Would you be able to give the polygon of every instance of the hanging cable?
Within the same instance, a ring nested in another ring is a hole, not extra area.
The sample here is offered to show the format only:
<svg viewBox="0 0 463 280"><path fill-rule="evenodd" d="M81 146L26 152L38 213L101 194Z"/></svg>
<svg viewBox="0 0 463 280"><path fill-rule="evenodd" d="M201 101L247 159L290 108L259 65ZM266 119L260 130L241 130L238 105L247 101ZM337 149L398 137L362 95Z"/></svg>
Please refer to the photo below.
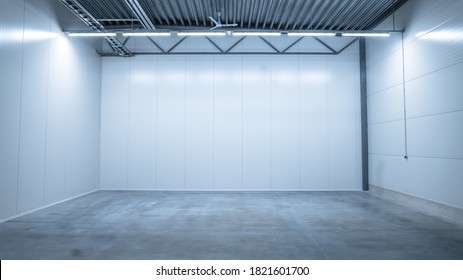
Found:
<svg viewBox="0 0 463 280"><path fill-rule="evenodd" d="M403 101L404 111L403 109L404 115L404 135L405 153L404 158L408 160L408 141L407 120L407 116L406 95L406 87L405 66L405 52L404 37L404 33L401 33L402 53L402 64L403 76L402 74L403 82L402 81L403 89Z"/></svg>

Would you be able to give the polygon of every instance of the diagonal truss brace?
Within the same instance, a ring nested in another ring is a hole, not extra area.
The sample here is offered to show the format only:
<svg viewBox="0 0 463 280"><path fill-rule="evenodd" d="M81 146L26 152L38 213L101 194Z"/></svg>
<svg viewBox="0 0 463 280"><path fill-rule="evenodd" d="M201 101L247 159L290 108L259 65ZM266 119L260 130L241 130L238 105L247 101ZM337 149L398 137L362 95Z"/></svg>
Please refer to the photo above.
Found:
<svg viewBox="0 0 463 280"><path fill-rule="evenodd" d="M238 40L230 47L227 49L223 49L214 41L209 37L205 36L207 40L218 52L205 51L185 52L174 52L175 49L184 41L189 37L182 37L171 47L167 50L163 49L155 40L150 37L146 38L161 52L133 52L133 55L191 55L210 54L214 55L227 54L245 54L268 55L338 55L357 41L358 41L358 37L354 39L339 50L336 50L328 44L317 37L313 38L328 50L327 51L311 52L290 52L288 51L304 38L299 38L293 42L283 50L280 50L274 45L263 37L259 36L260 39L270 47L273 51L264 52L260 51L234 52L230 52L248 37L242 37ZM117 56L117 54L115 53L100 52L100 56Z"/></svg>
<svg viewBox="0 0 463 280"><path fill-rule="evenodd" d="M64 5L77 16L88 26L94 30L102 31L106 28L94 17L80 4L78 0L59 0ZM129 49L122 43L117 39L113 37L104 37L108 43L117 55L129 57L133 55Z"/></svg>

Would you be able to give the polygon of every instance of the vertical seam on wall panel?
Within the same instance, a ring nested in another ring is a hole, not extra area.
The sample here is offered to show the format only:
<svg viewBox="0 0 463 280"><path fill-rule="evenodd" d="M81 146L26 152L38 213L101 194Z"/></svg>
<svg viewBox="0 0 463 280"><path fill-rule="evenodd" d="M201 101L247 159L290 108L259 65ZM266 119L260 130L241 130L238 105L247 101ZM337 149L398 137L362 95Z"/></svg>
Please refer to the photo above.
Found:
<svg viewBox="0 0 463 280"><path fill-rule="evenodd" d="M273 67L272 58L273 57L269 56L268 57L270 64L270 70L269 68L270 74L270 79L269 83L270 93L270 189L273 189L273 121L272 117L273 115L273 107L272 109L273 101L273 92L272 88L273 72Z"/></svg>
<svg viewBox="0 0 463 280"><path fill-rule="evenodd" d="M404 158L408 160L408 139L407 120L407 116L406 95L406 85L405 64L405 54L404 37L404 33L401 33L401 37L402 57L402 71L403 69L402 75L403 81L402 79L403 91L403 106L404 126L404 134L405 154Z"/></svg>
<svg viewBox="0 0 463 280"><path fill-rule="evenodd" d="M327 137L327 142L328 146L327 153L327 160L328 180L328 184L327 188L330 189L331 187L331 176L330 155L330 150L331 146L330 139L330 120L329 99L330 91L328 79L328 56L325 56L325 80L326 100L326 117Z"/></svg>
<svg viewBox="0 0 463 280"><path fill-rule="evenodd" d="M157 189L158 185L157 183L158 179L158 171L157 173L158 167L158 159L157 161L158 155L158 115L159 107L158 102L159 102L158 98L159 94L159 58L160 57L156 56L156 73L155 71L156 78L156 82L155 103L155 150L154 162L155 166L154 171L155 177L154 184L154 188Z"/></svg>
<svg viewBox="0 0 463 280"><path fill-rule="evenodd" d="M241 151L241 165L242 163L241 170L241 186L244 190L244 62L243 55L241 55L241 106L241 140L242 144Z"/></svg>
<svg viewBox="0 0 463 280"><path fill-rule="evenodd" d="M68 154L67 150L68 146L69 120L69 99L67 94L65 94L65 104L66 108L65 123L65 146L64 171L64 185L63 192L65 199L67 196L67 182L68 184L67 178L68 174L67 170L68 170L67 166Z"/></svg>
<svg viewBox="0 0 463 280"><path fill-rule="evenodd" d="M49 18L49 25L48 30L49 34L48 43L48 51L47 56L48 54L47 61L48 59L47 72L47 78L46 95L46 99L45 120L45 139L44 160L44 166L43 170L44 174L43 183L43 191L42 204L45 204L46 181L47 159L46 161L47 155L47 151L48 129L48 114L49 100L50 68L50 58L51 38L50 33L51 25L51 21Z"/></svg>
<svg viewBox="0 0 463 280"><path fill-rule="evenodd" d="M359 124L357 123L355 127L356 133L355 132L356 138L356 168L357 172L356 181L356 187L364 185L362 184L363 177L363 148L362 129L363 129L362 118L362 80L361 81L362 74L361 72L362 70L360 65L358 73L354 68L355 80L360 81L359 87L357 88L360 93L360 97L357 93L355 96L356 112L360 112L360 133L359 130ZM361 57L360 51L357 60L360 61L360 55ZM361 170L360 177L358 170ZM359 41L359 49L361 43ZM360 72L359 76L356 75ZM368 157L368 152L366 156ZM366 94L366 98L368 97ZM359 158L359 154L361 155ZM366 65L365 70L366 72ZM368 121L367 126L368 128ZM359 138L360 134L360 139ZM359 149L360 146L360 151Z"/></svg>
<svg viewBox="0 0 463 280"><path fill-rule="evenodd" d="M301 81L300 62L301 56L297 54L298 64L298 98L299 128L299 140L298 138L299 143L298 144L299 150L298 157L299 155L298 161L299 159L299 189L302 189L302 179L301 181L302 173L302 169L301 165L302 161L302 157L301 152L302 154L301 145L301 84L300 86ZM298 50L300 49L298 44Z"/></svg>
<svg viewBox="0 0 463 280"><path fill-rule="evenodd" d="M128 61L128 78L127 99L127 134L126 141L127 139L126 151L126 155L127 159L126 164L126 187L124 188L128 189L129 187L129 167L130 159L129 155L130 143L130 106L131 86L132 78L131 67L132 59L127 57Z"/></svg>
<svg viewBox="0 0 463 280"><path fill-rule="evenodd" d="M103 86L104 82L102 81L108 79L105 77L107 76L103 77L103 73L105 65L105 59L102 57L100 57L100 82L99 103L99 110L98 114L99 118L98 137L99 137L98 142L98 151L99 155L98 160L98 190L101 190L103 188L102 185L102 141L103 138L102 135L102 111L103 93L104 95L103 88ZM103 42L101 45L102 46Z"/></svg>
<svg viewBox="0 0 463 280"><path fill-rule="evenodd" d="M183 188L186 189L186 151L187 131L187 57L185 54L184 59L184 148L183 152L184 156L183 169L183 178L184 184Z"/></svg>
<svg viewBox="0 0 463 280"><path fill-rule="evenodd" d="M213 84L212 101L212 190L216 189L215 188L215 80L216 62L216 58L214 55L213 60L213 72L212 70L213 75L213 79L212 84Z"/></svg>
<svg viewBox="0 0 463 280"><path fill-rule="evenodd" d="M19 184L20 170L20 166L21 132L21 127L22 103L23 87L24 65L24 48L25 28L26 6L26 1L24 1L23 12L23 28L21 46L21 69L20 86L19 109L19 114L18 137L18 141L17 148L18 146L17 155L17 162L16 195L16 214L18 213L19 199Z"/></svg>
<svg viewBox="0 0 463 280"><path fill-rule="evenodd" d="M101 153L102 141L102 129L101 131L102 123L102 107L103 85L103 67L104 62L102 57L100 57L100 88L99 93L98 124L98 190L102 190L101 177L101 169L102 171L101 165L102 151Z"/></svg>

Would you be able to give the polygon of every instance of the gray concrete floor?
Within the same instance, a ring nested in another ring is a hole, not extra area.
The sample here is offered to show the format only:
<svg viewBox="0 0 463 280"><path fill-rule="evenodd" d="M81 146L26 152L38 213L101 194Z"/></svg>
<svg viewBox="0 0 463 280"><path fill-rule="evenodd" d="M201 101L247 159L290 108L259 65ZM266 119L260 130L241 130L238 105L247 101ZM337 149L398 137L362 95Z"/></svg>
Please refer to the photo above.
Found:
<svg viewBox="0 0 463 280"><path fill-rule="evenodd" d="M408 208L390 203L362 192L168 192L100 191L0 224L0 259L316 259L463 259L463 227L438 217L423 214Z"/></svg>

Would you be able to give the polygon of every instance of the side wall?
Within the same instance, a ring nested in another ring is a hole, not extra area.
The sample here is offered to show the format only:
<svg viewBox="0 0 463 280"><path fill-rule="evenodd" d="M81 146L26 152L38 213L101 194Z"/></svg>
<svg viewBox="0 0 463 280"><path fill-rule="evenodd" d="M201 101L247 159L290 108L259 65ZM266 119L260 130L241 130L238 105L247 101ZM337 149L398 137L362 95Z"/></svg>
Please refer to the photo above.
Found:
<svg viewBox="0 0 463 280"><path fill-rule="evenodd" d="M294 55L280 56L258 55L205 55L137 56L133 58L104 58L102 73L101 154L101 189L240 190L361 190L361 158L358 44L355 44L338 56L302 56ZM199 48L201 44L178 46L178 48ZM251 48L258 45L250 41L249 45L244 44L240 48Z"/></svg>
<svg viewBox="0 0 463 280"><path fill-rule="evenodd" d="M401 35L395 35L389 39L367 39L368 110L369 118L370 184L428 200L463 209L463 34L463 1L456 1L411 0L396 13L396 28L405 28L403 53ZM392 17L385 22L377 29L392 29ZM404 158L407 150L409 159Z"/></svg>
<svg viewBox="0 0 463 280"><path fill-rule="evenodd" d="M18 0L12 1L0 0L0 206L0 221L53 203L98 189L99 119L100 74L101 60L92 48L87 44L64 37L55 15L56 6L50 6L50 1L40 0Z"/></svg>

